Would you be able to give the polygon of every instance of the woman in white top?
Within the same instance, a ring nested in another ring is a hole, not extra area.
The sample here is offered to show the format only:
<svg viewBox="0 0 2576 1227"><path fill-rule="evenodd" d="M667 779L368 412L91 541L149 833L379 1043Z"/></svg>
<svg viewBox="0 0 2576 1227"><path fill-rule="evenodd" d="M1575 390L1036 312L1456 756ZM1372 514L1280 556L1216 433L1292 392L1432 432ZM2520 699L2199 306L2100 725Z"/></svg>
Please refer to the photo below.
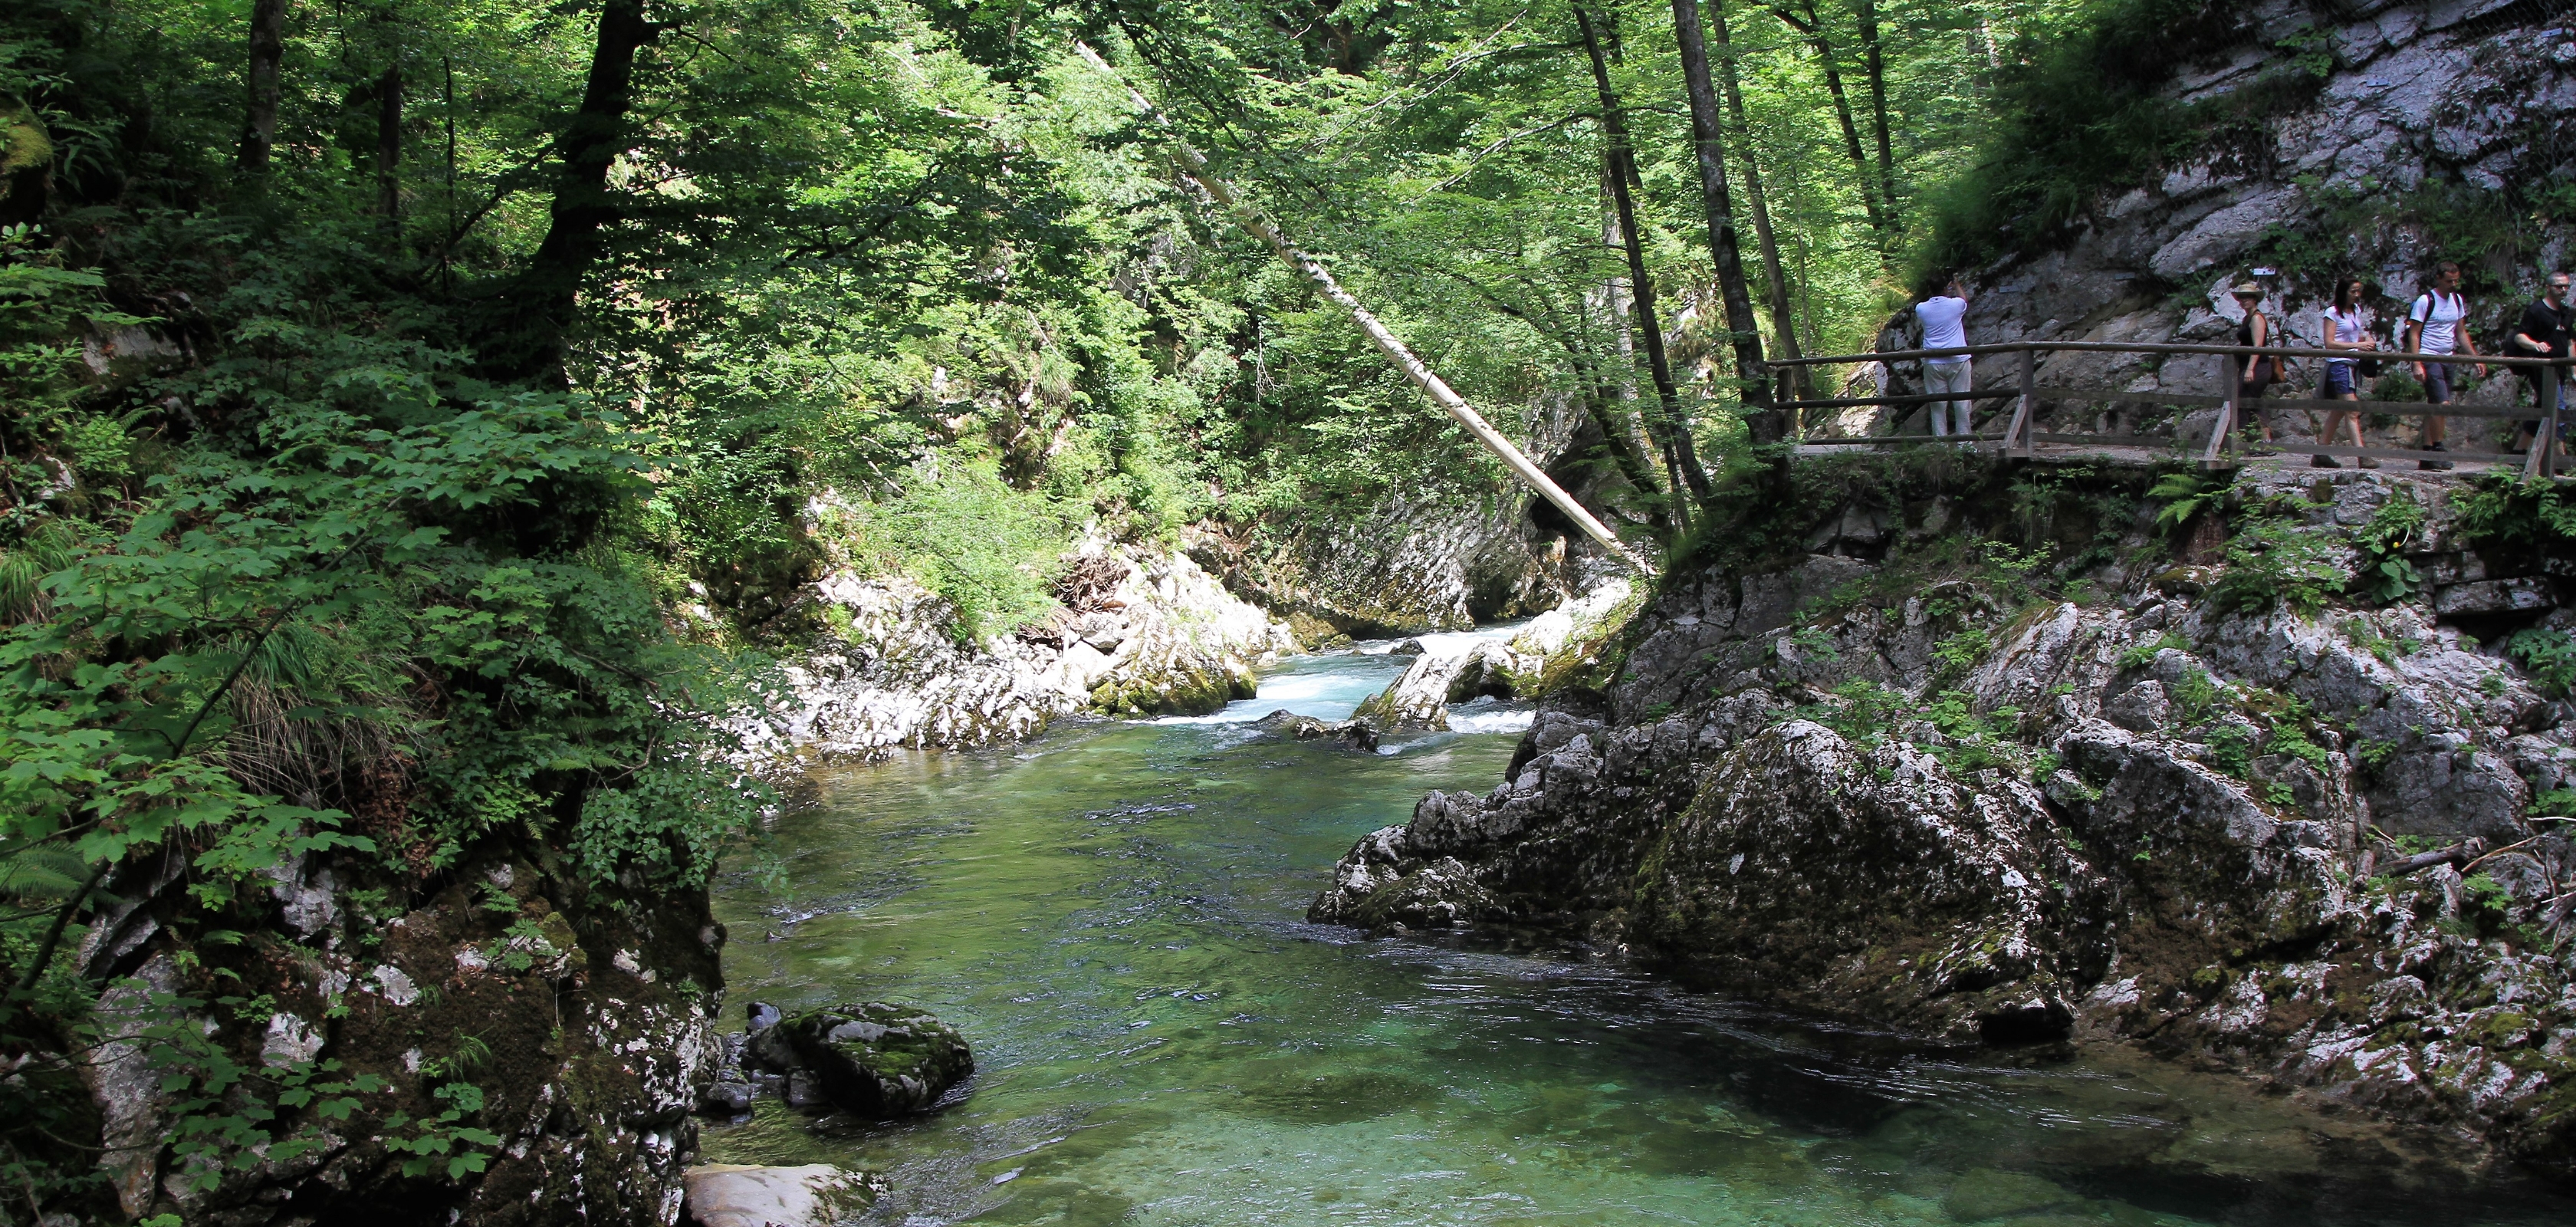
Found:
<svg viewBox="0 0 2576 1227"><path fill-rule="evenodd" d="M2323 347L2332 350L2376 351L2376 340L2368 332L2369 319L2361 305L2366 285L2356 278L2340 281L2330 304L2319 314ZM2336 358L2327 360L2318 393L2318 399L2358 400L2357 359ZM2358 410L2329 410L2318 442L2332 445L2339 428L2348 424L2354 448L2365 447ZM2331 456L2320 452L2312 457L2314 467L2339 468L2341 463ZM2379 468L2377 460L2366 455L2357 461L2362 468Z"/></svg>

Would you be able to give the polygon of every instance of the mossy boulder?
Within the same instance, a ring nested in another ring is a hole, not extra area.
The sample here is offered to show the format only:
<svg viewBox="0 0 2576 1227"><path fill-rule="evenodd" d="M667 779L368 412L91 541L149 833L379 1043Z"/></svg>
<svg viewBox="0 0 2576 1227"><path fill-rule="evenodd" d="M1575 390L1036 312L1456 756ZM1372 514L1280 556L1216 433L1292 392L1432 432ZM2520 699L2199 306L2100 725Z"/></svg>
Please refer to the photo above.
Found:
<svg viewBox="0 0 2576 1227"><path fill-rule="evenodd" d="M800 1068L811 1072L834 1107L864 1118L883 1119L925 1110L974 1071L970 1047L954 1027L912 1007L873 1002L844 1004L791 1016L753 1036L751 1056L781 1073Z"/></svg>

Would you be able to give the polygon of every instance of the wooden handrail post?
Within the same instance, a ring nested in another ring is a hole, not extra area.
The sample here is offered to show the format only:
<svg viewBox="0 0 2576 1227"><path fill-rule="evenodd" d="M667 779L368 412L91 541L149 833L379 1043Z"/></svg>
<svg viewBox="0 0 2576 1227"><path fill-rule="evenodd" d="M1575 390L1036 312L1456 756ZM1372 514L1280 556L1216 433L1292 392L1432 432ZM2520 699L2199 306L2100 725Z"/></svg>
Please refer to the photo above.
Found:
<svg viewBox="0 0 2576 1227"><path fill-rule="evenodd" d="M2026 346L2019 353L2019 396L2016 411L2006 432L2003 447L2006 454L2030 458L2036 454L2032 434L2034 427L2036 376L2036 346Z"/></svg>
<svg viewBox="0 0 2576 1227"><path fill-rule="evenodd" d="M2559 372L2555 366L2542 366L2535 381L2537 423L2525 469L2526 477L2554 477L2556 473L2555 453L2558 436L2558 420Z"/></svg>
<svg viewBox="0 0 2576 1227"><path fill-rule="evenodd" d="M2201 461L2203 468L2218 468L2221 449L2227 444L2234 428L2238 412L2242 381L2238 377L2237 363L2242 360L2230 354L2221 367L2223 394L2223 402L2213 426L2212 434Z"/></svg>

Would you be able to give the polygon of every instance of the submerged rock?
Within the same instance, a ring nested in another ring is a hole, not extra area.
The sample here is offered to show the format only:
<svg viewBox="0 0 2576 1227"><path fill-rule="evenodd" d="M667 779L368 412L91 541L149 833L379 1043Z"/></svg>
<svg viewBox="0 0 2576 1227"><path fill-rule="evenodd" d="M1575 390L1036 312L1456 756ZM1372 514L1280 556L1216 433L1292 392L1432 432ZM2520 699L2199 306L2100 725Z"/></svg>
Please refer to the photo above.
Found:
<svg viewBox="0 0 2576 1227"><path fill-rule="evenodd" d="M921 1010L874 1002L846 1004L792 1015L753 1033L744 1048L743 1063L785 1078L784 1094L792 1106L820 1106L820 1101L857 1116L879 1119L923 1111L974 1071L970 1047L954 1028Z"/></svg>
<svg viewBox="0 0 2576 1227"><path fill-rule="evenodd" d="M879 1191L869 1179L826 1164L783 1167L713 1164L690 1168L685 1172L683 1209L689 1221L700 1227L832 1227L871 1205Z"/></svg>

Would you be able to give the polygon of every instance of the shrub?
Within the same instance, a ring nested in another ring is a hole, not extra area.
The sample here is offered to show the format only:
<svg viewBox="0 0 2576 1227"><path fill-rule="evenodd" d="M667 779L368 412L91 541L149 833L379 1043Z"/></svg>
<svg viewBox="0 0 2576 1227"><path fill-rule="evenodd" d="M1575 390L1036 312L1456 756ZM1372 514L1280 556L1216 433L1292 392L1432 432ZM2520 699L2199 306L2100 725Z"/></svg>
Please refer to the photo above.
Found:
<svg viewBox="0 0 2576 1227"><path fill-rule="evenodd" d="M2553 697L2565 698L2576 689L2576 642L2564 631L2548 628L2529 628L2516 633L2507 641L2506 650L2542 692Z"/></svg>
<svg viewBox="0 0 2576 1227"><path fill-rule="evenodd" d="M953 468L888 500L850 508L844 526L855 564L873 574L908 574L951 603L956 611L955 633L967 643L1009 633L1055 608L1049 589L1071 539L1066 509L1040 494L1012 490L987 464Z"/></svg>
<svg viewBox="0 0 2576 1227"><path fill-rule="evenodd" d="M2209 592L2214 605L2223 610L2260 611L2285 606L2302 613L2315 613L2330 598L2345 591L2346 573L2340 563L2341 548L2325 534L2284 520L2266 518L2239 532L2229 543L2225 567Z"/></svg>
<svg viewBox="0 0 2576 1227"><path fill-rule="evenodd" d="M2426 520L2425 509L2405 487L2398 487L2354 537L2361 558L2353 577L2354 584L2370 599L2384 605L2403 600L2421 589L2423 580L2419 571L2404 555L2420 533Z"/></svg>

